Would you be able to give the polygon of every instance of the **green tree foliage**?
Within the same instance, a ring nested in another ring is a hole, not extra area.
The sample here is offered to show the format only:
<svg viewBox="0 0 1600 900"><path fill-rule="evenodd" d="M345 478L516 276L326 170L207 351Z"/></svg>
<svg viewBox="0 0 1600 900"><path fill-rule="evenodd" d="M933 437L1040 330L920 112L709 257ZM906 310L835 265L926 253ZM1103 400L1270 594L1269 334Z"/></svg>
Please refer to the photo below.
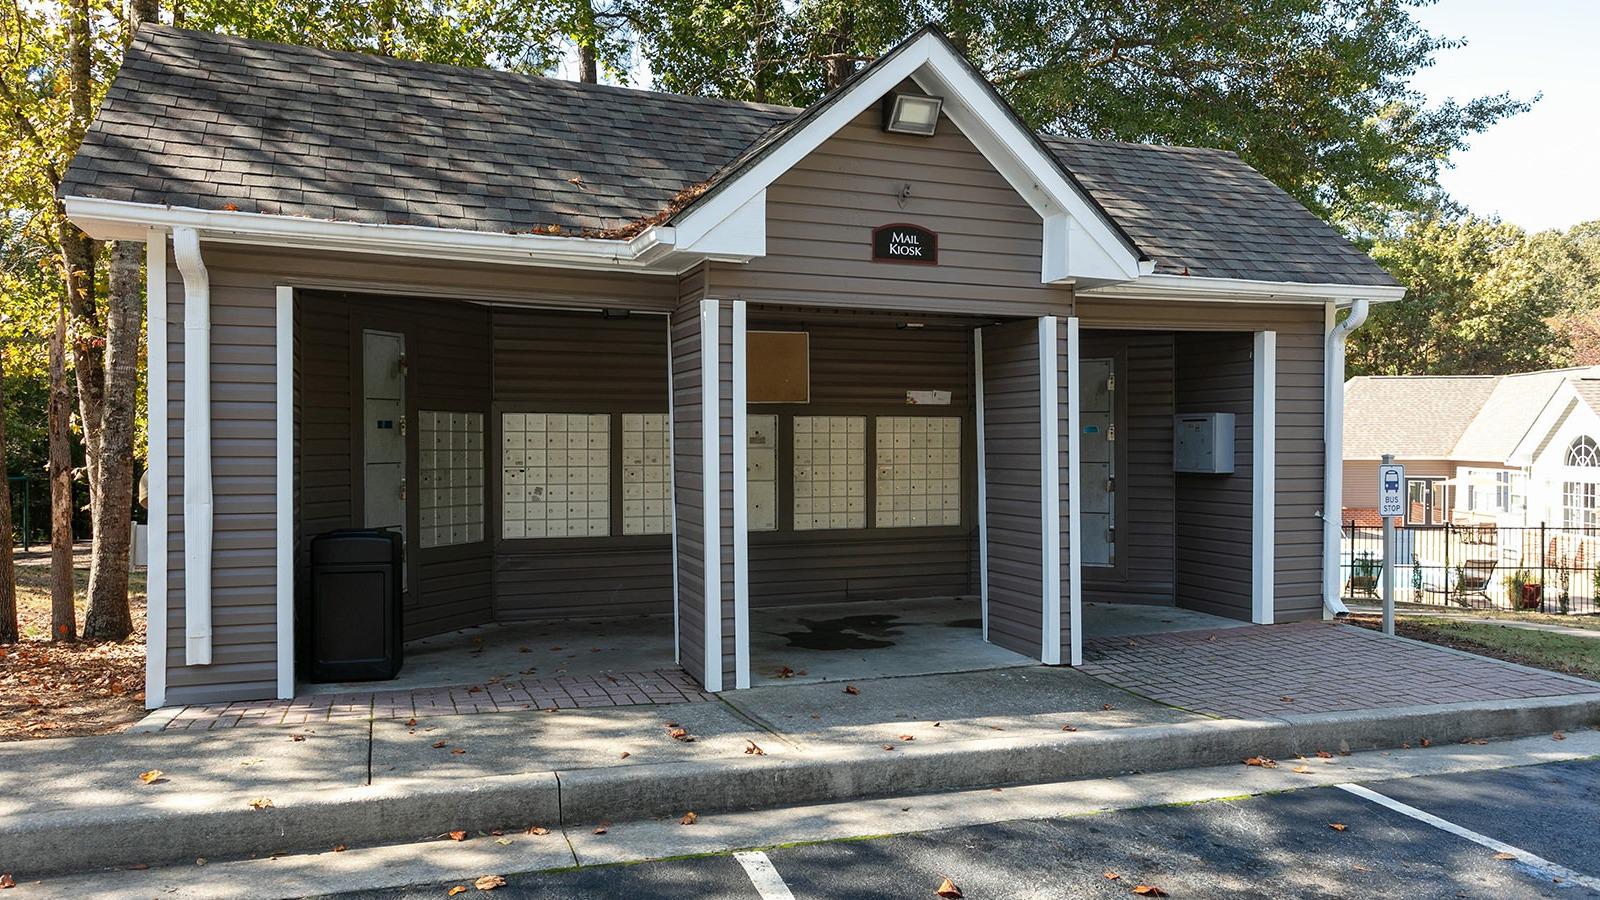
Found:
<svg viewBox="0 0 1600 900"><path fill-rule="evenodd" d="M1352 336L1348 348L1348 374L1500 374L1572 364L1600 364L1600 221L1531 235L1510 224L1481 218L1440 214L1417 218L1374 244L1372 254L1411 291L1404 301L1375 308L1367 325Z"/></svg>

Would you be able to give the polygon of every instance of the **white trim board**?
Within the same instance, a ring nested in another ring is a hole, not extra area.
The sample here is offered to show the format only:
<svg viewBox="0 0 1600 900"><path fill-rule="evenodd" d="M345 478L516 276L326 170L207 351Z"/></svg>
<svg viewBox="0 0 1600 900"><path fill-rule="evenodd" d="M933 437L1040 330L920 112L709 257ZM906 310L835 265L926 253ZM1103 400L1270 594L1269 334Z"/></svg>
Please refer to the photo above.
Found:
<svg viewBox="0 0 1600 900"><path fill-rule="evenodd" d="M1082 666L1083 615L1082 610L1082 549L1079 537L1082 533L1081 516L1081 478L1077 476L1081 450L1081 363L1079 318L1069 316L1065 319L1067 344L1068 438L1067 456L1069 469L1067 530L1068 544L1067 578L1068 582L1068 625L1070 629L1068 660L1071 666Z"/></svg>
<svg viewBox="0 0 1600 900"><path fill-rule="evenodd" d="M704 686L709 693L722 691L721 626L720 605L721 601L720 492L719 304L716 300L701 300L699 311L701 347L700 360L702 388L702 502L703 508L702 539L704 559L703 578Z"/></svg>
<svg viewBox="0 0 1600 900"><path fill-rule="evenodd" d="M1272 625L1274 618L1276 467L1276 421L1277 335L1275 331L1255 332L1252 356L1253 374L1252 413L1252 623Z"/></svg>
<svg viewBox="0 0 1600 900"><path fill-rule="evenodd" d="M750 688L750 638L749 634L747 465L748 435L746 411L746 301L732 301L732 463L733 507L732 511L734 571L735 631L735 689Z"/></svg>
<svg viewBox="0 0 1600 900"><path fill-rule="evenodd" d="M277 695L278 699L292 699L295 695L294 551L295 547L295 529L293 499L294 479L294 450L293 359L295 338L293 324L294 288L279 285L276 289L275 348L276 407L276 537Z"/></svg>
<svg viewBox="0 0 1600 900"><path fill-rule="evenodd" d="M668 427L667 453L668 467L668 499L670 506L670 542L672 563L673 641L674 662L681 664L680 602L679 527L676 495L677 461L675 450L676 419L675 414L675 380L672 320L669 315L665 321L667 364L667 405Z"/></svg>
<svg viewBox="0 0 1600 900"><path fill-rule="evenodd" d="M1041 445L1041 518L1043 606L1041 661L1048 665L1058 665L1061 660L1061 542L1059 380L1058 322L1056 316L1043 316L1038 319L1039 378Z"/></svg>
<svg viewBox="0 0 1600 900"><path fill-rule="evenodd" d="M146 236L147 314L147 364L148 524L146 678L146 709L160 708L165 703L168 649L168 533L170 525L168 510L169 457L168 452L168 299L167 240L165 232L152 228Z"/></svg>

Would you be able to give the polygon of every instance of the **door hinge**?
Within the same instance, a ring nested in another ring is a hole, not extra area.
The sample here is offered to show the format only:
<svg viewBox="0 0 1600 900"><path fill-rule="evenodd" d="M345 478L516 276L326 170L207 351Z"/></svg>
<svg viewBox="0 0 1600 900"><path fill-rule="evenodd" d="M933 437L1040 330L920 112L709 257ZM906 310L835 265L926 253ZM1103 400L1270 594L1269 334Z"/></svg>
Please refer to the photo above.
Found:
<svg viewBox="0 0 1600 900"><path fill-rule="evenodd" d="M1114 373L1108 375L1106 382L1106 390L1113 393L1116 389L1116 378Z"/></svg>
<svg viewBox="0 0 1600 900"><path fill-rule="evenodd" d="M1112 442L1116 440L1116 428L1115 424L1109 424L1107 427L1107 441Z"/></svg>

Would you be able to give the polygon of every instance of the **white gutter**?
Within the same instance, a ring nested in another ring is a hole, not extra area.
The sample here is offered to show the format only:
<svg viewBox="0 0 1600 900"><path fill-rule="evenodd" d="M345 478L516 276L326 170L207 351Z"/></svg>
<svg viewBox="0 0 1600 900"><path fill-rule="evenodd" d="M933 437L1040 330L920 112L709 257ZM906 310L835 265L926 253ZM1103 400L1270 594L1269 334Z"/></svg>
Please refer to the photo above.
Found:
<svg viewBox="0 0 1600 900"><path fill-rule="evenodd" d="M539 265L676 274L690 262L708 258L746 262L749 254L681 253L673 226L654 226L629 239L603 239L543 234L513 234L420 226L330 221L303 217L193 208L68 196L64 201L70 219L93 238L107 240L145 235L150 228L171 229L187 228L203 233L206 242L264 244L293 249L356 252L517 265Z"/></svg>
<svg viewBox="0 0 1600 900"><path fill-rule="evenodd" d="M209 277L201 256L198 233L192 228L182 227L173 229L174 257L184 283L184 310L183 523L185 566L185 665L210 665L212 661L212 612L211 579L213 514L210 411L210 344Z"/></svg>
<svg viewBox="0 0 1600 900"><path fill-rule="evenodd" d="M1339 518L1342 507L1342 441L1344 402L1345 343L1349 335L1365 323L1369 312L1369 301L1363 297L1352 301L1348 318L1329 327L1325 345L1324 402L1324 498L1323 502L1324 564L1323 600L1326 614L1334 616L1348 614L1340 596L1341 525Z"/></svg>
<svg viewBox="0 0 1600 900"><path fill-rule="evenodd" d="M1388 302L1402 299L1406 291L1405 287L1287 282L1158 274L1146 274L1128 282L1085 289L1079 292L1081 296L1136 299L1183 299L1225 302L1258 302L1279 303L1306 302L1320 304L1330 301L1342 302Z"/></svg>

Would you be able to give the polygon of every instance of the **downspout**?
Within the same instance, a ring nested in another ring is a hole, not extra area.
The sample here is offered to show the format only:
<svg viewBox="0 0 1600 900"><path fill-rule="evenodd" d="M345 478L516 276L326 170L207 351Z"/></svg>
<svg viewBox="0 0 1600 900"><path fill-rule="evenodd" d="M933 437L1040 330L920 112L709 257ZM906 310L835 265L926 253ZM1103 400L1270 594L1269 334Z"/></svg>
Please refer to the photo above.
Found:
<svg viewBox="0 0 1600 900"><path fill-rule="evenodd" d="M1363 325L1368 317L1369 303L1365 298L1352 301L1348 317L1329 328L1325 346L1324 445L1324 493L1322 517L1324 538L1323 595L1325 615L1329 617L1348 614L1348 610L1340 597L1340 583L1342 484L1343 449L1342 445L1345 367L1345 346L1348 336Z"/></svg>
<svg viewBox="0 0 1600 900"><path fill-rule="evenodd" d="M180 227L173 229L174 258L184 283L184 308L183 523L185 570L184 606L185 614L185 664L192 666L212 664L212 597L211 584L213 505L211 454L209 276L202 260L198 235L194 228Z"/></svg>

